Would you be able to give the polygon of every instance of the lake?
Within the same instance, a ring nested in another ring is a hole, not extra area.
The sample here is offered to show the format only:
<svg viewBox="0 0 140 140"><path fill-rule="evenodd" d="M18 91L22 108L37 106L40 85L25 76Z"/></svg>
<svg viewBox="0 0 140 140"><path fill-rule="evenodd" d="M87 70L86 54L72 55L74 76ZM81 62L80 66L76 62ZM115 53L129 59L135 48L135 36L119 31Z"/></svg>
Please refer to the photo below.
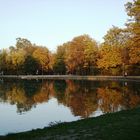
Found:
<svg viewBox="0 0 140 140"><path fill-rule="evenodd" d="M131 82L111 81L101 81L63 80L28 80L6 79L0 79L0 135L4 135L10 133L26 131L33 129L40 128L51 125L52 123L67 122L73 121L89 117L95 117L107 113L134 108L140 105L140 82L135 82L129 81Z"/></svg>

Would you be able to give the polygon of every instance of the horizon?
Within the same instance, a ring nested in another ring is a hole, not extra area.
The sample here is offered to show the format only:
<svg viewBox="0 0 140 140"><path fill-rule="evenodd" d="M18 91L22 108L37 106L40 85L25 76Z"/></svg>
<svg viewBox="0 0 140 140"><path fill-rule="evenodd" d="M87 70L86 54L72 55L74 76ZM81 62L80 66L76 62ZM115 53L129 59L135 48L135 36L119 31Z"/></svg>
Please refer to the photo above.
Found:
<svg viewBox="0 0 140 140"><path fill-rule="evenodd" d="M18 0L9 1L7 0L0 0L0 14L2 21L0 22L1 32L1 36L0 49L7 48L10 46L14 46L18 37L25 38L33 43L47 47L51 51L56 51L57 46L61 45L66 42L71 40L75 37L80 35L87 34L98 42L103 42L103 37L106 33L112 26L116 26L121 28L125 28L125 22L127 21L128 17L126 13L124 4L133 0L115 1L115 2L110 0L106 1L90 0L86 0L88 1L83 0L73 1L75 0L69 1L59 0L59 2L54 0L46 0L37 1L29 0L31 1L23 0L18 3Z"/></svg>

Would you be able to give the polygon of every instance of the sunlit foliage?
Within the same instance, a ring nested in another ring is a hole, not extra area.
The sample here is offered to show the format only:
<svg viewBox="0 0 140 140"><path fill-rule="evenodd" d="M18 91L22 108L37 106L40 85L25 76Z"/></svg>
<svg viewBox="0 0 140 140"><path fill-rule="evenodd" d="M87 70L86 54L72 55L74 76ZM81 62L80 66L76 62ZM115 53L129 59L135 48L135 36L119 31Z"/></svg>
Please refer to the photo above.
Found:
<svg viewBox="0 0 140 140"><path fill-rule="evenodd" d="M125 6L127 13L130 18L126 23L126 27L122 29L115 26L109 29L103 38L105 40L101 43L99 43L88 35L86 34L80 35L75 37L70 41L58 46L56 52L52 52L46 47L44 47L31 43L28 39L17 37L15 46L11 46L7 49L0 50L0 74L60 74L60 75L64 74L87 75L95 75L100 74L105 75L103 74L110 75L124 75L125 72L129 75L139 75L140 67L140 0L136 0L132 2L128 2Z"/></svg>

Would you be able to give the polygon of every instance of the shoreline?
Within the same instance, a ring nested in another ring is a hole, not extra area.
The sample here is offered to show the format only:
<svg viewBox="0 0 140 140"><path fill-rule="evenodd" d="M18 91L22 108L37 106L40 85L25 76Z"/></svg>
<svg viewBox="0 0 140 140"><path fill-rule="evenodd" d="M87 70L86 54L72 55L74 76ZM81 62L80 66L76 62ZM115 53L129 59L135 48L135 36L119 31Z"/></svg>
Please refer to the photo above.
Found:
<svg viewBox="0 0 140 140"><path fill-rule="evenodd" d="M140 118L140 108L136 108L134 109L128 110L124 110L119 112L113 113L108 113L94 118L94 117L71 122L64 122L53 125L49 127L45 127L41 129L35 129L30 131L17 133L9 134L4 136L0 136L0 140L35 140L33 139L38 140L59 139L70 139L72 138L73 140L80 139L86 140L87 139L96 139L94 140L103 139L108 139L115 140L119 139L124 140L122 139L128 140L132 139L139 140L140 138L140 132L139 134L140 126L140 122L139 124Z"/></svg>
<svg viewBox="0 0 140 140"><path fill-rule="evenodd" d="M103 80L111 80L126 81L140 81L140 76L88 76L72 75L0 75L0 78L6 78L21 79L28 79L26 80L30 79L28 80L35 79L49 79L64 80L69 80L67 79L72 80L94 80L92 81L96 80L94 81L98 80L96 81L100 80L98 81Z"/></svg>

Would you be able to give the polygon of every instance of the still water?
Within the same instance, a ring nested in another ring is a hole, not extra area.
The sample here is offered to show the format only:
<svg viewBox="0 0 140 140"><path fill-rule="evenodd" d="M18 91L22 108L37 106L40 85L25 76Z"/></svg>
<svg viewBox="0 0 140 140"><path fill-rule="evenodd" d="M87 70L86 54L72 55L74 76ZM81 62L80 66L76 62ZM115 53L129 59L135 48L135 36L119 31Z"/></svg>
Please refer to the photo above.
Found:
<svg viewBox="0 0 140 140"><path fill-rule="evenodd" d="M89 117L95 117L106 113L119 111L121 110L130 109L136 107L140 105L140 82L121 82L113 81L115 82L107 81L89 81L57 80L19 80L5 79L1 79L0 82L0 135L4 135L10 133L20 132L38 128L42 128L51 124L51 122L67 122Z"/></svg>

